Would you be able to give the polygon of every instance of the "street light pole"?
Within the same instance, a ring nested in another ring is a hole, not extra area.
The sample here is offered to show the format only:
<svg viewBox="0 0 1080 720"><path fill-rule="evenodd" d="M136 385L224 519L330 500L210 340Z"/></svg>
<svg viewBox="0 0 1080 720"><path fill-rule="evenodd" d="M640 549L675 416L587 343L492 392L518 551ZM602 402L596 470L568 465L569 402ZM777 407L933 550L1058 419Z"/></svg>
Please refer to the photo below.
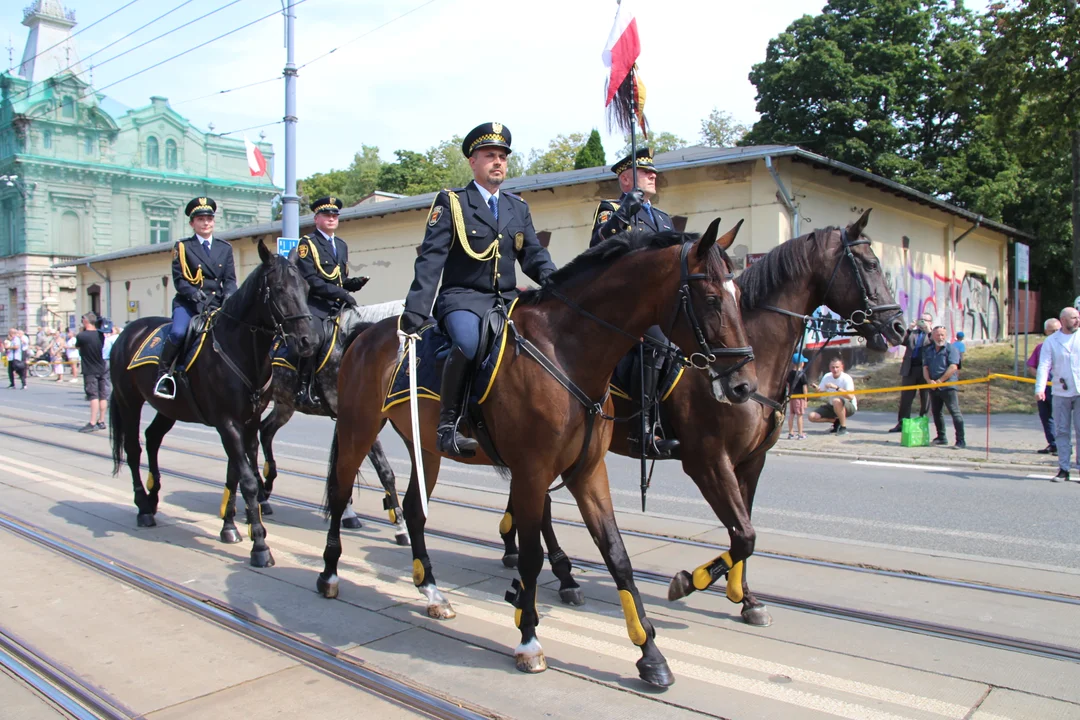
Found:
<svg viewBox="0 0 1080 720"><path fill-rule="evenodd" d="M285 83L285 191L282 197L282 238L299 239L299 198L296 191L296 84L297 72L294 60L294 35L295 13L291 0L282 0L285 19L287 61L284 69Z"/></svg>

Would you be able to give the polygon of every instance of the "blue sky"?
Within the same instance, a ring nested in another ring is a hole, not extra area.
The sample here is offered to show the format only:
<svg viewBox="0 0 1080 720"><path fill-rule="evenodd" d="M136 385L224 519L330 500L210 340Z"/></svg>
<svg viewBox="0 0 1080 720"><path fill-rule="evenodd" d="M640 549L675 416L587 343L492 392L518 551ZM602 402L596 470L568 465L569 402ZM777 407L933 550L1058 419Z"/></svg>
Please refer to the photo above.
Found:
<svg viewBox="0 0 1080 720"><path fill-rule="evenodd" d="M298 82L298 177L346 166L362 144L377 145L384 160L392 160L394 149L422 150L485 121L500 121L513 131L515 153L543 147L557 134L601 129L609 163L623 141L607 134L603 102L605 70L599 57L617 9L614 0L556 0L493 3L482 0L400 0L394 3L359 0L307 0L296 7L296 57L299 65L337 47L341 49L301 70ZM673 132L692 142L698 138L700 121L716 106L748 124L754 121L754 89L747 77L752 65L763 60L767 42L798 16L820 12L824 0L766 0L734 2L727 0L638 0L635 6L643 47L639 65L648 90L646 112L654 129ZM283 22L280 14L106 90L113 99L134 108L148 103L151 95L167 96L175 109L204 131L211 122L219 133L277 121L283 116L284 92L281 80L214 97L195 98L250 82L279 77L285 61ZM89 66L188 21L182 30L92 71L98 88L282 7L278 0L243 0L205 20L191 21L225 4L226 0L191 0L179 10L131 38L92 57ZM84 58L185 0L138 1L75 38ZM19 3L10 2L0 12L0 37L19 62L27 36ZM131 0L66 0L66 7L76 10L80 30ZM261 128L282 158L285 143L282 124ZM283 184L283 162L276 162L274 181ZM415 12L380 29L375 28L416 7ZM968 0L968 6L981 11L987 2ZM5 50L2 68L10 66ZM247 132L255 140L259 128Z"/></svg>

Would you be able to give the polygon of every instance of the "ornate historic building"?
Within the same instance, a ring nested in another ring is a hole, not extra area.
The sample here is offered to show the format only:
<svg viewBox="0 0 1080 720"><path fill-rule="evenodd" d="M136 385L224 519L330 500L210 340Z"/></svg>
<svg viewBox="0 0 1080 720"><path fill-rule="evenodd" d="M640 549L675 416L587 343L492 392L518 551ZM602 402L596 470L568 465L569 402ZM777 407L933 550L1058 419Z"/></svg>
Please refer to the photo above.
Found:
<svg viewBox="0 0 1080 720"><path fill-rule="evenodd" d="M151 243L167 243L191 233L182 210L192 197L210 194L222 208L217 225L219 231L270 221L272 199L280 192L267 177L250 177L243 141L202 132L171 108L165 97L151 97L149 105L132 110L93 90L71 35L76 23L74 13L61 7L59 0L34 0L25 11L23 23L30 30L18 71L0 74L0 326L68 325L74 322L76 282L73 269L53 269L58 262ZM268 161L273 157L270 145L259 146Z"/></svg>

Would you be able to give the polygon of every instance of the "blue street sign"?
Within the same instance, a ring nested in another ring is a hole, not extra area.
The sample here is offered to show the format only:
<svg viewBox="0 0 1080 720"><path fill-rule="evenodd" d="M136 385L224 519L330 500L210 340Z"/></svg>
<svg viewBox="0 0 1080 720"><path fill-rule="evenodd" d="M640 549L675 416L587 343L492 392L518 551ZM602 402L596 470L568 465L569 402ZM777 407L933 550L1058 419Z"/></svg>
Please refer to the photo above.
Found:
<svg viewBox="0 0 1080 720"><path fill-rule="evenodd" d="M287 257L289 253L297 247L300 239L277 238L277 250L278 254Z"/></svg>

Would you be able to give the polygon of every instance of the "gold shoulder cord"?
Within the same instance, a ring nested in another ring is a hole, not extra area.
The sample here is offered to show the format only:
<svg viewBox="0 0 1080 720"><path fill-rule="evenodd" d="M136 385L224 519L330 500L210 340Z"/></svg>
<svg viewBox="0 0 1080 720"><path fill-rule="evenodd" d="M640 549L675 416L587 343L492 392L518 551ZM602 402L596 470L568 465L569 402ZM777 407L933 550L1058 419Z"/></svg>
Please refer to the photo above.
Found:
<svg viewBox="0 0 1080 720"><path fill-rule="evenodd" d="M201 286L203 283L203 273L201 265L193 276L187 264L185 247L183 241L178 241L178 252L183 276L190 284Z"/></svg>
<svg viewBox="0 0 1080 720"><path fill-rule="evenodd" d="M469 257L478 262L486 262L494 260L492 274L493 288L498 289L497 278L500 258L499 237L495 238L492 242L483 252L479 253L473 250L467 239L463 215L459 199L456 193L448 192L450 202L452 219L459 242L465 252Z"/></svg>
<svg viewBox="0 0 1080 720"><path fill-rule="evenodd" d="M308 241L308 245L312 254L312 258L318 273L328 280L335 281L339 279L341 273L341 269L340 265L336 265L334 271L328 274L322 269L319 255L314 241L309 238Z"/></svg>

